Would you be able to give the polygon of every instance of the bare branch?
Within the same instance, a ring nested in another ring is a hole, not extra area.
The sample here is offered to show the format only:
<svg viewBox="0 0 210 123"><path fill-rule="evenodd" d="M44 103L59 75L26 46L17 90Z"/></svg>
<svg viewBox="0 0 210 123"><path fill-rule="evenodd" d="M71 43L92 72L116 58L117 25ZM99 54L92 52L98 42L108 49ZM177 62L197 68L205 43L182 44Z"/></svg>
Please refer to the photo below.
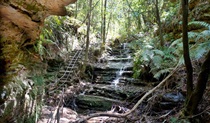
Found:
<svg viewBox="0 0 210 123"><path fill-rule="evenodd" d="M178 63L177 65L171 73L163 80L155 87L149 91L136 103L132 109L125 113L124 114L110 113L105 112L97 113L92 114L84 118L78 120L74 123L82 123L94 117L104 116L115 117L120 118L124 118L128 116L130 114L142 103L144 99L154 92L154 91L160 87L165 84L166 80L167 80L174 74L177 69L179 65Z"/></svg>

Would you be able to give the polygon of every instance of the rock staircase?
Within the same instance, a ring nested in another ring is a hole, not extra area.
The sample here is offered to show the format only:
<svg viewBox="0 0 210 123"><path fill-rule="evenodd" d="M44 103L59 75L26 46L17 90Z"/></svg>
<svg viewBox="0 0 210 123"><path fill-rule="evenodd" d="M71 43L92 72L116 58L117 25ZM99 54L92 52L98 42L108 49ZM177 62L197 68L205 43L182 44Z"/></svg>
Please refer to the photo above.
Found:
<svg viewBox="0 0 210 123"><path fill-rule="evenodd" d="M82 113L87 114L99 111L104 111L111 110L115 106L122 106L127 108L131 108L131 104L142 97L144 94L153 88L149 82L144 82L138 79L132 78L133 70L132 72L133 67L132 58L132 52L126 44L121 45L113 48L109 55L105 57L106 62L100 63L94 65L94 72L95 76L92 82L92 84L88 84L85 91L77 96L75 100L75 104L78 108L77 111ZM171 110L182 102L183 102L184 98L182 94L178 92L170 92L163 95L159 95L160 99L156 104L150 104L150 102L144 102L142 106L147 103L152 107L148 110L152 110L150 113L153 115L157 113L157 112L161 112L162 109L166 111ZM160 90L156 94L160 92L162 91ZM147 110L144 106L145 110Z"/></svg>
<svg viewBox="0 0 210 123"><path fill-rule="evenodd" d="M92 83L92 84L87 85L86 90L81 94L76 97L76 104L79 108L84 110L86 109L89 111L110 110L112 105L122 103L126 101L124 100L131 100L136 97L137 94L145 93L145 90L141 88L143 87L137 86L133 84L140 82L139 80L132 78L133 73L132 52L128 46L126 45L128 44L123 44L113 48L108 56L105 57L105 62L101 63L98 63L93 66L94 68L94 77Z"/></svg>

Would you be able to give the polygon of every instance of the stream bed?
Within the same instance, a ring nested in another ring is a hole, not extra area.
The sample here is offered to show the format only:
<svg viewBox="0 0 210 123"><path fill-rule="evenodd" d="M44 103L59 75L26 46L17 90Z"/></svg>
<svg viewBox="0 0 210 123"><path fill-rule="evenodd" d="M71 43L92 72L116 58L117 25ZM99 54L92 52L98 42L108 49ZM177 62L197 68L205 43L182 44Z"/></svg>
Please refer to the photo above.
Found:
<svg viewBox="0 0 210 123"><path fill-rule="evenodd" d="M106 57L105 62L99 63L95 63L93 67L95 72L93 72L94 76L90 84L85 85L85 88L83 92L76 96L75 100L75 104L77 108L77 111L82 112L80 113L88 114L100 111L110 111L115 105L120 106L126 108L132 108L131 105L135 104L146 92L153 88L153 84L150 82L143 82L142 80L133 78L133 57L132 51L127 43L122 44L117 46L112 48L112 49ZM151 115L155 115L155 113L161 111L157 109L162 109L169 110L178 105L179 103L184 101L184 96L180 93L176 93L172 92L155 98L161 100L156 104L151 104L155 107L151 107L152 112ZM144 106L149 102L144 102L141 108L145 108Z"/></svg>
<svg viewBox="0 0 210 123"><path fill-rule="evenodd" d="M66 93L65 91L63 108L61 108L59 112L60 114L59 116L62 123L73 123L79 118L95 113L103 111L103 112L120 113L124 113L132 108L141 97L154 87L159 82L146 82L139 79L133 79L133 56L132 51L129 47L129 44L125 43L114 47L110 50L107 56L105 56L103 62L99 62L95 63L91 66L93 69L91 78L89 82L81 81L75 85L68 85ZM160 123L164 121L166 115L171 115L175 114L175 108L179 107L182 105L185 98L179 91L173 91L165 93L164 90L159 89L154 93L149 96L140 104L135 112L129 117L138 120L127 121L126 122L126 118L119 123L139 121L140 122L147 122L145 118L149 118L149 121L160 122ZM39 123L44 123L49 120L52 115L53 111L55 115L56 106L44 106L42 113L43 113L42 119ZM109 123L120 122L116 118L104 117L92 118L88 123ZM161 118L157 118L157 116L165 116Z"/></svg>

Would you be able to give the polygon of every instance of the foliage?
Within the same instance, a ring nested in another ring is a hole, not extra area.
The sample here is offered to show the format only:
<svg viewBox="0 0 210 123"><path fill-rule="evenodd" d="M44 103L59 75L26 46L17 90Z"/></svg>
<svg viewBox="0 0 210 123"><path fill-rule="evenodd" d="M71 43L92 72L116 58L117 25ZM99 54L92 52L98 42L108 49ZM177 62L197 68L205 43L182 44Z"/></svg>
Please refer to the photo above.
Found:
<svg viewBox="0 0 210 123"><path fill-rule="evenodd" d="M169 46L170 47L165 47L161 50L156 48L152 40L153 39L150 39L146 41L138 40L133 42L132 45L138 45L138 48L135 55L134 64L134 77L139 77L143 71L144 70L144 66L151 68L149 72L153 73L153 77L158 79L159 77L165 73L170 72L171 69L178 61L183 64L184 62L182 55L183 53L182 48L183 50L182 42L182 38L180 38L173 41L172 42ZM193 60L197 60L203 57L203 55L209 51L210 45L210 40L209 42L210 36L210 26L208 23L195 21L194 22L190 22L189 25L203 26L207 29L200 32L188 32L188 36L191 41L195 43L190 44L191 57Z"/></svg>
<svg viewBox="0 0 210 123"><path fill-rule="evenodd" d="M53 41L49 39L49 36L53 34L46 29L43 29L39 39L37 42L36 46L34 46L36 53L37 51L42 59L43 59L42 56L46 54L44 53L48 53L49 55L50 57L51 55L45 47L45 45L54 44L54 42Z"/></svg>
<svg viewBox="0 0 210 123"><path fill-rule="evenodd" d="M173 118L170 118L170 123L190 123L188 120L184 119L179 119L175 117L171 117Z"/></svg>
<svg viewBox="0 0 210 123"><path fill-rule="evenodd" d="M19 75L14 78L13 79L11 83L6 86L5 87L6 90L11 90L9 91L5 91L6 98L9 99L4 104L4 110L2 110L2 116L0 119L3 122L29 122L37 122L38 116L41 109L43 99L44 87L44 81L42 76L40 75L36 75L31 79L30 77L26 77L28 73L28 71L26 71L22 70L20 75Z"/></svg>
<svg viewBox="0 0 210 123"><path fill-rule="evenodd" d="M53 16L49 16L45 21L45 26L43 30L42 28L42 32L39 38L39 39L34 47L36 51L37 52L38 52L42 59L51 58L51 59L56 57L59 56L63 57L66 53L67 54L79 44L83 38L85 34L85 32L82 25L81 26L81 22L71 17L65 16L66 17Z"/></svg>
<svg viewBox="0 0 210 123"><path fill-rule="evenodd" d="M199 21L193 21L189 23L189 26L194 26L192 25L203 27L207 28L206 29L200 32L188 32L188 36L190 41L191 46L190 44L191 57L193 60L197 60L203 57L203 55L209 51L210 43L209 38L210 40L210 25L207 23ZM170 47L175 47L175 50L176 54L182 54L182 38L180 38L176 40L171 43Z"/></svg>
<svg viewBox="0 0 210 123"><path fill-rule="evenodd" d="M136 78L140 76L141 76L141 74L145 72L145 67L145 66L150 68L148 72L147 70L146 72L152 73L154 78L159 79L160 76L166 73L171 71L172 67L176 65L177 63L177 56L174 52L174 48L172 46L171 48L165 47L161 50L157 49L153 43L144 42L138 44L141 45L141 48L136 52L134 60L134 77ZM139 42L138 40L137 42Z"/></svg>

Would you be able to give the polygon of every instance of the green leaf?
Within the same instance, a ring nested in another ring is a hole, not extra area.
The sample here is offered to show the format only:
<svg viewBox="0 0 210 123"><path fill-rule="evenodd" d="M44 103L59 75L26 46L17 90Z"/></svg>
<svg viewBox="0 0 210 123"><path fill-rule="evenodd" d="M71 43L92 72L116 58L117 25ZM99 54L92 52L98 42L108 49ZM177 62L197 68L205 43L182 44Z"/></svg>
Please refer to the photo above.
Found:
<svg viewBox="0 0 210 123"><path fill-rule="evenodd" d="M165 54L163 51L156 49L152 51L161 56L162 56L166 55Z"/></svg>
<svg viewBox="0 0 210 123"><path fill-rule="evenodd" d="M155 56L154 56L152 60L154 65L156 66L154 67L160 68L161 66L162 61L163 61L162 57L161 57L157 55Z"/></svg>
<svg viewBox="0 0 210 123"><path fill-rule="evenodd" d="M35 86L43 86L44 84L44 80L43 76L35 76L31 79L33 79Z"/></svg>
<svg viewBox="0 0 210 123"><path fill-rule="evenodd" d="M165 68L167 69L163 69L159 71L155 74L154 73L154 78L159 79L160 76L173 70L173 68Z"/></svg>
<svg viewBox="0 0 210 123"><path fill-rule="evenodd" d="M193 21L188 23L189 26L193 25L198 26L202 26L208 29L209 31L210 29L210 24L207 23L203 21Z"/></svg>
<svg viewBox="0 0 210 123"><path fill-rule="evenodd" d="M199 47L198 47L195 52L195 56L194 56L196 60L197 60L203 57L204 53L208 52L207 51L205 48Z"/></svg>
<svg viewBox="0 0 210 123"><path fill-rule="evenodd" d="M44 43L47 44L55 44L52 40L48 39L44 39L43 41L43 45Z"/></svg>
<svg viewBox="0 0 210 123"><path fill-rule="evenodd" d="M175 46L176 45L182 44L182 38L180 38L174 41L173 42L169 47L170 48Z"/></svg>

